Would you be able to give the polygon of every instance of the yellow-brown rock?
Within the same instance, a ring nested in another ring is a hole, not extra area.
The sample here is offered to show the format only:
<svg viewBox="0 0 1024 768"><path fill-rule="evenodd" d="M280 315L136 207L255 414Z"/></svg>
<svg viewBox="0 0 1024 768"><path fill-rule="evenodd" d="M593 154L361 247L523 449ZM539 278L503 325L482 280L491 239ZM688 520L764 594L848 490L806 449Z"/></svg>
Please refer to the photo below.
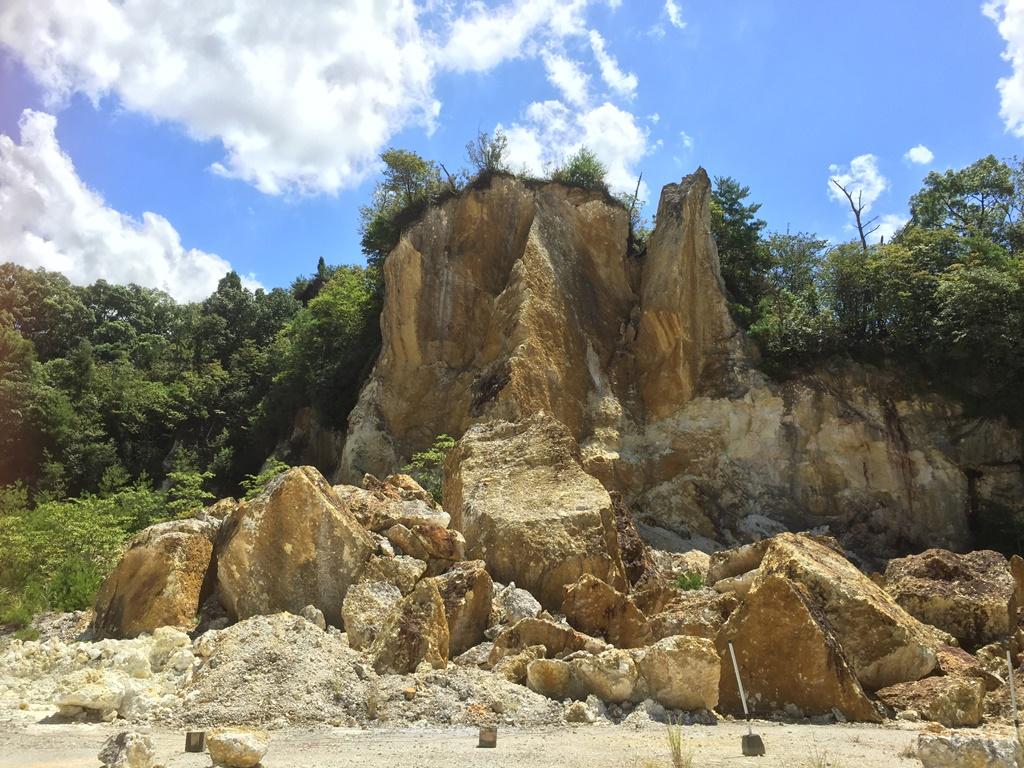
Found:
<svg viewBox="0 0 1024 768"><path fill-rule="evenodd" d="M776 712L795 709L806 716L828 714L835 708L849 720L877 722L881 719L856 677L838 636L807 586L779 575L771 575L759 580L719 633L716 645L722 660L719 689L719 710L736 715L743 714L728 649L728 641L733 643L749 706L755 715L763 717Z"/></svg>
<svg viewBox="0 0 1024 768"><path fill-rule="evenodd" d="M876 694L880 701L897 712L911 710L917 713L922 719L937 722L948 727L974 727L980 725L984 714L983 707L985 688L983 681L975 677L947 676L935 676L912 682L902 683L879 690Z"/></svg>
<svg viewBox="0 0 1024 768"><path fill-rule="evenodd" d="M443 600L433 580L425 579L418 583L412 592L397 603L386 617L369 651L375 670L380 674L410 674L424 661L434 668L445 668L449 657L449 635Z"/></svg>
<svg viewBox="0 0 1024 768"><path fill-rule="evenodd" d="M568 698L582 697L583 693L576 682L571 665L566 661L555 659L536 659L527 665L526 684L531 690L542 695L559 701Z"/></svg>
<svg viewBox="0 0 1024 768"><path fill-rule="evenodd" d="M483 641L484 633L489 623L493 590L493 583L483 561L475 560L457 563L444 574L433 578L444 603L449 632L449 656L454 657Z"/></svg>
<svg viewBox="0 0 1024 768"><path fill-rule="evenodd" d="M311 467L292 468L278 477L256 498L242 503L225 523L218 552L217 579L221 600L231 616L236 619L282 611L300 614L305 606L312 605L321 610L329 624L340 626L342 603L349 586L357 582L375 548L373 540L344 505L317 470Z"/></svg>
<svg viewBox="0 0 1024 768"><path fill-rule="evenodd" d="M131 638L143 633L150 633L160 626L171 626L188 631L195 627L200 603L212 586L208 577L218 525L198 520L178 520L150 526L135 536L118 564L105 580L97 595L94 606L95 614L91 627L97 638Z"/></svg>
<svg viewBox="0 0 1024 768"><path fill-rule="evenodd" d="M517 653L531 646L543 646L547 651L547 657L555 657L586 649L596 640L569 627L544 619L523 619L499 634L495 640L490 656L492 666L509 654Z"/></svg>
<svg viewBox="0 0 1024 768"><path fill-rule="evenodd" d="M564 425L542 413L515 424L501 421L472 427L445 460L445 508L452 517L452 528L464 533L468 557L485 561L493 578L502 583L514 582L534 595L548 611L561 608L564 586L575 583L582 574L592 574L616 588L626 587L610 496L597 480L583 471L575 441Z"/></svg>
<svg viewBox="0 0 1024 768"><path fill-rule="evenodd" d="M565 596L560 611L574 627L587 634L594 636L603 636L609 643L618 648L636 648L651 643L651 632L647 619L630 598L594 576L585 573L576 583L565 588Z"/></svg>
<svg viewBox="0 0 1024 768"><path fill-rule="evenodd" d="M930 549L920 554L891 560L885 572L885 590L907 611L920 620L946 631L955 637L963 648L975 649L996 641L1005 640L1017 623L1016 585L1005 556L989 550L959 554L940 549Z"/></svg>
<svg viewBox="0 0 1024 768"><path fill-rule="evenodd" d="M387 529L386 535L391 542L407 555L427 563L427 574L433 576L444 572L454 563L465 559L466 543L462 534L456 530L451 530L433 525L416 524L408 527L402 524L397 524Z"/></svg>
<svg viewBox="0 0 1024 768"><path fill-rule="evenodd" d="M660 640L649 647L632 652L639 674L638 690L634 692L634 700L649 698L668 708L687 710L713 710L718 706L720 673L723 663L713 641L704 638L681 636L672 636Z"/></svg>
<svg viewBox="0 0 1024 768"><path fill-rule="evenodd" d="M397 524L409 527L423 525L447 528L450 518L431 496L410 476L402 474L392 475L382 480L368 474L362 480L363 488L346 485L336 485L333 490L366 529L381 533Z"/></svg>
<svg viewBox="0 0 1024 768"><path fill-rule="evenodd" d="M719 593L713 589L705 589L682 591L660 612L650 617L648 622L653 640L658 640L676 635L686 635L714 640L723 625L740 603L739 598L733 593Z"/></svg>

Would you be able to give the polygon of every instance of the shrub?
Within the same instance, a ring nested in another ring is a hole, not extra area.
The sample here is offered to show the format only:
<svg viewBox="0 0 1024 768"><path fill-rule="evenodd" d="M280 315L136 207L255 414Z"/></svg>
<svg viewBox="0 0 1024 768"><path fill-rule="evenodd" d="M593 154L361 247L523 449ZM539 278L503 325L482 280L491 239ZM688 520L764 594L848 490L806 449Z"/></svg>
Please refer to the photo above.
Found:
<svg viewBox="0 0 1024 768"><path fill-rule="evenodd" d="M567 185L590 189L601 189L606 187L605 180L607 168L598 158L596 154L584 145L578 151L569 158L563 166L555 170L552 176L553 180Z"/></svg>
<svg viewBox="0 0 1024 768"><path fill-rule="evenodd" d="M704 577L700 573L694 572L687 572L677 576L674 583L675 587L681 590L688 591L700 589L704 587L705 583Z"/></svg>
<svg viewBox="0 0 1024 768"><path fill-rule="evenodd" d="M444 460L456 444L456 440L448 435L443 434L436 437L429 449L413 454L412 460L402 469L412 477L440 503L442 499L442 472Z"/></svg>
<svg viewBox="0 0 1024 768"><path fill-rule="evenodd" d="M247 500L255 497L262 493L269 483L281 474L291 468L288 464L281 461L275 458L271 457L266 464L262 471L256 475L248 475L240 484L245 493L243 497Z"/></svg>
<svg viewBox="0 0 1024 768"><path fill-rule="evenodd" d="M476 138L467 143L466 148L468 158L475 171L479 174L498 172L506 172L510 170L505 157L508 141L507 137L500 129L496 129L493 135L480 131Z"/></svg>

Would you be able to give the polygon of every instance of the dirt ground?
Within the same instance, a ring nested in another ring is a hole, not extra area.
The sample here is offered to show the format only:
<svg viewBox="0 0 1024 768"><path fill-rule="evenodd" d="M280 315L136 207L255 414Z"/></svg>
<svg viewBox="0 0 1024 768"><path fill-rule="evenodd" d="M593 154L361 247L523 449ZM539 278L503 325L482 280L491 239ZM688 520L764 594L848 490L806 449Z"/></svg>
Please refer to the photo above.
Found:
<svg viewBox="0 0 1024 768"><path fill-rule="evenodd" d="M537 729L500 729L497 749L478 749L477 732L466 728L392 731L343 729L272 731L270 749L263 764L266 768L476 768L527 766L534 768L671 768L664 727L653 723L642 727L601 725ZM711 726L689 726L683 728L685 745L694 753L693 768L740 768L747 766L779 768L895 768L899 766L921 766L917 760L903 756L919 732L907 725L886 727L851 725L816 726L755 722L754 729L764 737L768 756L761 758L742 758L739 739L747 727L734 721ZM17 721L0 723L0 768L98 768L96 755L105 739L125 726L49 724ZM154 738L158 761L170 768L205 768L211 764L207 755L183 753L184 733L161 728L137 728Z"/></svg>

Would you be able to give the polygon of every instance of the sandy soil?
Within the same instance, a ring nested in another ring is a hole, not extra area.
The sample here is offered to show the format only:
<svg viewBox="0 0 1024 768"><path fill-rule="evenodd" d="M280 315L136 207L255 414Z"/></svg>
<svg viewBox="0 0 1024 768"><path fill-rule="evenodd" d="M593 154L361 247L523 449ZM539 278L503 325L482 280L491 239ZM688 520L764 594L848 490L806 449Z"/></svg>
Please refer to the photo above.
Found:
<svg viewBox="0 0 1024 768"><path fill-rule="evenodd" d="M273 731L265 768L488 768L500 766L529 766L533 768L670 768L664 727L652 724L641 727L602 725L523 730L501 729L497 750L477 749L477 733L468 729L387 731L342 729ZM764 758L742 758L739 738L747 730L742 723L724 722L714 726L685 726L683 739L694 754L694 768L759 766L777 768L893 768L921 764L902 756L919 732L906 725L885 727L846 725L817 726L756 722L753 728L763 736L768 754ZM0 724L0 768L97 768L96 755L105 738L121 728L104 725L68 725L12 722ZM206 754L184 754L182 733L161 728L141 729L154 739L160 761L169 768L205 768L211 764Z"/></svg>

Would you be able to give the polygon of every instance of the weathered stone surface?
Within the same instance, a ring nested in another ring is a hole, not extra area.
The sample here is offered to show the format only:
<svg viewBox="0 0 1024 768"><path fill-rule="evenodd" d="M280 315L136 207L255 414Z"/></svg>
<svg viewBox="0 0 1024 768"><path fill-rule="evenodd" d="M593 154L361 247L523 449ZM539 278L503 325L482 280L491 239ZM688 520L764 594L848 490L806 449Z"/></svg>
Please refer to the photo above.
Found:
<svg viewBox="0 0 1024 768"><path fill-rule="evenodd" d="M492 602L491 625L512 625L523 619L530 618L536 618L542 612L542 606L528 591L519 588L513 583L503 588L494 595Z"/></svg>
<svg viewBox="0 0 1024 768"><path fill-rule="evenodd" d="M308 621L316 626L321 630L325 630L327 625L325 617L322 611L314 606L310 605L304 607L300 615Z"/></svg>
<svg viewBox="0 0 1024 768"><path fill-rule="evenodd" d="M215 766L224 766L228 768L257 768L269 747L269 734L265 731L243 728L215 728L206 733L206 745Z"/></svg>
<svg viewBox="0 0 1024 768"><path fill-rule="evenodd" d="M113 720L121 708L128 691L125 677L110 670L86 668L73 672L62 679L58 685L54 702L61 714L71 716L86 711L105 720Z"/></svg>
<svg viewBox="0 0 1024 768"><path fill-rule="evenodd" d="M417 581L425 575L427 568L427 563L406 555L386 556L374 556L369 559L361 577L362 581L375 581L388 583L397 587L403 595L407 594L412 591Z"/></svg>
<svg viewBox="0 0 1024 768"><path fill-rule="evenodd" d="M584 633L594 636L602 636L611 644L619 648L632 648L648 645L651 641L651 632L647 619L631 599L596 577L585 573L575 584L566 587L561 611L572 625Z"/></svg>
<svg viewBox="0 0 1024 768"><path fill-rule="evenodd" d="M402 598L402 594L398 588L389 583L368 581L365 580L349 588L342 605L341 613L343 622L343 628L347 632L350 646L356 649L369 648L376 639L386 618Z"/></svg>
<svg viewBox="0 0 1024 768"><path fill-rule="evenodd" d="M582 689L595 695L603 701L609 703L621 703L633 699L636 690L639 674L636 663L629 652L617 649L610 649L599 654L573 659L570 664L574 678Z"/></svg>
<svg viewBox="0 0 1024 768"><path fill-rule="evenodd" d="M922 734L917 738L916 755L925 768L1020 768L1024 763L1024 753L1018 740L1013 738L997 738L956 733L947 735Z"/></svg>
<svg viewBox="0 0 1024 768"><path fill-rule="evenodd" d="M568 662L556 659L537 659L527 665L526 683L529 688L535 692L556 700L563 700L570 697L577 697L581 695L575 680L572 667Z"/></svg>
<svg viewBox="0 0 1024 768"><path fill-rule="evenodd" d="M134 732L124 731L109 737L104 743L97 757L105 768L153 768L155 757L155 750L151 740L148 736Z"/></svg>
<svg viewBox="0 0 1024 768"><path fill-rule="evenodd" d="M626 585L610 498L599 482L581 469L577 445L564 425L541 413L520 423L495 422L470 428L447 458L445 466L445 508L452 514L452 527L465 533L468 557L485 560L493 577L503 583L514 581L536 597L548 610L558 610L562 602L562 589L587 572L620 589Z"/></svg>
<svg viewBox="0 0 1024 768"><path fill-rule="evenodd" d="M433 497L409 476L402 474L391 475L382 480L368 473L362 480L363 488L347 485L336 485L333 490L366 529L382 533L392 526L400 524L408 528L417 525L423 525L447 528L451 518L436 502Z"/></svg>
<svg viewBox="0 0 1024 768"><path fill-rule="evenodd" d="M212 587L208 578L213 550L213 542L219 526L215 523L188 519L172 521L151 526L135 536L118 564L105 580L97 595L94 607L95 613L91 628L96 637L129 638L150 632L161 626L174 626L188 631L196 625L200 604Z"/></svg>
<svg viewBox="0 0 1024 768"><path fill-rule="evenodd" d="M493 584L483 561L475 560L457 563L445 574L433 578L443 599L449 632L449 656L456 656L481 642L490 619Z"/></svg>
<svg viewBox="0 0 1024 768"><path fill-rule="evenodd" d="M427 575L437 575L444 572L454 563L465 559L465 540L460 532L432 525L414 525L410 528L399 523L387 529L386 534L389 540L405 554L427 563Z"/></svg>
<svg viewBox="0 0 1024 768"><path fill-rule="evenodd" d="M937 649L938 669L943 675L976 678L982 681L986 690L994 690L1004 683L1002 678L992 674L978 659L962 649L950 646L941 646Z"/></svg>
<svg viewBox="0 0 1024 768"><path fill-rule="evenodd" d="M733 643L749 706L756 715L763 716L794 707L808 716L827 714L837 708L848 720L877 721L881 719L857 679L836 632L806 586L775 574L760 580L720 631L715 645L723 660L720 677L720 710L736 715L743 714L728 649L728 641Z"/></svg>
<svg viewBox="0 0 1024 768"><path fill-rule="evenodd" d="M277 478L255 499L242 503L225 523L218 553L217 578L221 599L230 614L236 619L282 611L298 614L307 605L313 605L323 611L328 622L336 627L341 624L340 608L348 588L358 580L375 546L369 535L347 510L321 475L312 467L292 468Z"/></svg>
<svg viewBox="0 0 1024 768"><path fill-rule="evenodd" d="M676 635L686 635L714 640L723 625L740 603L739 598L732 592L723 594L711 589L681 591L663 610L649 618L649 625L652 637L655 641Z"/></svg>
<svg viewBox="0 0 1024 768"><path fill-rule="evenodd" d="M546 648L548 657L555 657L586 649L595 640L566 626L544 619L524 619L499 634L495 640L491 655L491 663L495 664L506 655L518 652L531 646L540 645Z"/></svg>
<svg viewBox="0 0 1024 768"><path fill-rule="evenodd" d="M932 672L936 665L936 648L950 642L947 635L922 624L897 605L890 596L836 551L809 536L785 533L771 539L765 551L753 589L762 581L777 576L800 584L834 633L858 680L868 691L923 677Z"/></svg>
<svg viewBox="0 0 1024 768"><path fill-rule="evenodd" d="M526 682L528 667L533 661L545 658L546 649L541 645L534 645L517 652L503 656L493 667L493 672L514 683L522 684Z"/></svg>
<svg viewBox="0 0 1024 768"><path fill-rule="evenodd" d="M938 676L900 684L881 689L875 693L879 700L897 712L912 710L916 712L924 719L940 723L948 727L973 727L981 724L983 716L983 704L985 689L983 681L977 677Z"/></svg>
<svg viewBox="0 0 1024 768"><path fill-rule="evenodd" d="M392 673L405 674L413 672L421 662L426 662L435 668L445 668L449 657L449 635L443 600L434 582L428 579L420 581L409 595L401 599L390 611L369 650L375 670L380 674Z"/></svg>
<svg viewBox="0 0 1024 768"><path fill-rule="evenodd" d="M720 657L712 641L698 637L675 636L663 639L651 646L633 652L640 679L639 690L634 692L634 700L653 699L665 707L687 710L712 710L717 707L719 699L719 682L722 665Z"/></svg>
<svg viewBox="0 0 1024 768"><path fill-rule="evenodd" d="M973 649L1005 638L1016 625L1017 609L1014 581L1005 556L993 551L981 551L959 554L939 549L930 549L920 554L891 560L885 572L885 589L901 607L920 620L950 633L966 648Z"/></svg>

